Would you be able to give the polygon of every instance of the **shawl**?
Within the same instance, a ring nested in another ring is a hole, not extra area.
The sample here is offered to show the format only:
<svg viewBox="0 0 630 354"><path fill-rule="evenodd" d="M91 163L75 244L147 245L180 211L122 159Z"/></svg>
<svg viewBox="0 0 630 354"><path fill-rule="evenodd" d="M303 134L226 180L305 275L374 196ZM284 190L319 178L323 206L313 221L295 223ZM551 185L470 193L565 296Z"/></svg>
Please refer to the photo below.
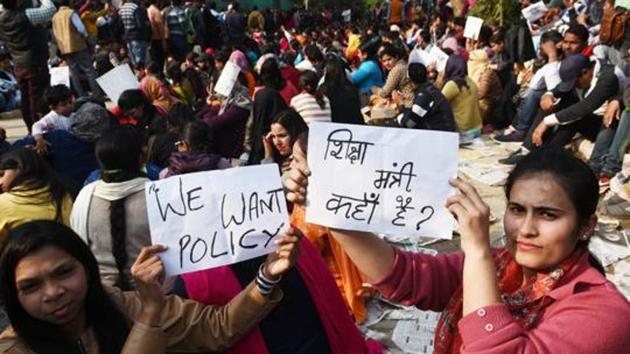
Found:
<svg viewBox="0 0 630 354"><path fill-rule="evenodd" d="M300 255L296 266L305 285L312 298L327 336L330 348L333 354L352 354L369 353L373 354L382 353L383 349L378 342L365 340L352 320L326 265L317 251L307 239L303 238L300 243L301 249ZM230 266L221 267L182 275L189 298L208 304L225 305L243 289ZM255 329L225 352L231 354L268 354L261 329Z"/></svg>
<svg viewBox="0 0 630 354"><path fill-rule="evenodd" d="M116 183L107 183L101 180L86 185L79 193L74 203L70 217L71 228L85 241L87 241L88 231L88 218L91 201L93 195L108 201L113 201L122 199L137 192L144 190L145 184L149 179L144 177L140 177L128 181Z"/></svg>
<svg viewBox="0 0 630 354"><path fill-rule="evenodd" d="M466 82L467 70L467 64L465 60L461 57L455 54L451 54L448 59L446 65L445 70L444 81L445 85L448 81L454 81L457 85L460 90L464 87L468 87Z"/></svg>
<svg viewBox="0 0 630 354"><path fill-rule="evenodd" d="M169 111L173 104L174 104L180 101L172 96L169 91L167 86L161 81L157 78L151 75L146 75L140 83L140 88L149 101L156 106L160 108L165 112Z"/></svg>
<svg viewBox="0 0 630 354"><path fill-rule="evenodd" d="M585 251L578 248L571 256L553 269L545 273L539 273L522 286L523 278L522 267L518 265L507 248L501 251L494 259L497 266L497 273L499 289L502 298L518 324L526 330L534 327L547 306L554 301L546 295L561 284L562 277L569 272L574 265L580 260ZM447 305L441 316L435 331L435 354L458 354L462 345L462 338L458 331L457 325L463 314L463 289L461 284Z"/></svg>

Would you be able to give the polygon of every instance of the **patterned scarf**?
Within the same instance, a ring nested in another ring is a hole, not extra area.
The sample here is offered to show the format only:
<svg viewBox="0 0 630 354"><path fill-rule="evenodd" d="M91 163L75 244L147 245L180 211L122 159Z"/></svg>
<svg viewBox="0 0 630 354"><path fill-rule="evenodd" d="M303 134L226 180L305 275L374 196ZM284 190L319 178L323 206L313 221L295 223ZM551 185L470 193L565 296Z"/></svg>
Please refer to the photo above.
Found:
<svg viewBox="0 0 630 354"><path fill-rule="evenodd" d="M525 329L532 328L536 323L547 306L551 304L554 300L546 295L558 286L562 277L577 263L584 251L579 249L548 273L538 273L522 286L523 275L521 266L517 264L509 251L505 249L495 256L495 263L497 267L497 276L499 280L499 288L502 300L507 306L515 320ZM463 343L457 325L462 316L463 308L463 289L461 285L456 291L443 312L435 332L435 354L459 354Z"/></svg>

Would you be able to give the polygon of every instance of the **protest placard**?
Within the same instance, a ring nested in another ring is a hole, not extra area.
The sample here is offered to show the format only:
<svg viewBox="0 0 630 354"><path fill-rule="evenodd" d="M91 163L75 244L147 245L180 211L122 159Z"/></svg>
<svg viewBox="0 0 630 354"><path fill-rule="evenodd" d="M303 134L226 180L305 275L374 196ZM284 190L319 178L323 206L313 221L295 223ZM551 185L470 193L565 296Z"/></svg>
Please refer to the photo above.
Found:
<svg viewBox="0 0 630 354"><path fill-rule="evenodd" d="M479 36L481 28L483 24L483 19L476 17L472 16L468 16L466 20L466 22L464 30L464 37L472 39L477 40Z"/></svg>
<svg viewBox="0 0 630 354"><path fill-rule="evenodd" d="M164 263L166 275L176 275L235 263L267 254L276 248L273 240L289 227L286 203L277 164L259 165L225 170L194 173L176 176L163 180L147 183L145 190L152 243L168 245L168 250L160 255Z"/></svg>
<svg viewBox="0 0 630 354"><path fill-rule="evenodd" d="M62 84L70 88L70 80L69 67L65 66L61 67L54 67L49 69L50 75L50 85L52 86Z"/></svg>
<svg viewBox="0 0 630 354"><path fill-rule="evenodd" d="M342 12L342 16L343 18L345 23L350 23L351 21L352 10L351 9L347 9Z"/></svg>
<svg viewBox="0 0 630 354"><path fill-rule="evenodd" d="M97 82L101 88L113 103L117 104L119 96L125 91L131 89L138 89L139 83L136 77L131 69L128 65L124 64L115 67L97 79Z"/></svg>
<svg viewBox="0 0 630 354"><path fill-rule="evenodd" d="M309 181L306 217L308 222L343 229L368 231L393 235L419 236L451 239L454 227L454 218L444 206L447 198L455 192L447 180L457 176L458 158L458 133L364 126L312 122L310 127L308 150L308 163L312 174Z"/></svg>
<svg viewBox="0 0 630 354"><path fill-rule="evenodd" d="M528 22L532 23L538 20L544 16L547 12L547 8L543 1L540 1L527 7L522 10L522 13L524 17Z"/></svg>
<svg viewBox="0 0 630 354"><path fill-rule="evenodd" d="M429 53L429 58L430 64L434 63L437 71L441 71L445 70L446 64L448 60L449 56L437 46L433 46L430 52Z"/></svg>
<svg viewBox="0 0 630 354"><path fill-rule="evenodd" d="M240 71L239 66L229 60L225 65L217 82L214 88L215 92L227 97L229 96L238 78Z"/></svg>

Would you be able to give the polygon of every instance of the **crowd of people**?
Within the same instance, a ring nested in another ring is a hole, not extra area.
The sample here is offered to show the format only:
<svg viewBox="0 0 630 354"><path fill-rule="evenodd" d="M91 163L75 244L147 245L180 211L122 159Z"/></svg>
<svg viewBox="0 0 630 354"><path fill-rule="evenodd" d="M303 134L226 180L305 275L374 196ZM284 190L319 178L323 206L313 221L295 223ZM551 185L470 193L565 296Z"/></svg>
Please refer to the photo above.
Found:
<svg viewBox="0 0 630 354"><path fill-rule="evenodd" d="M371 8L356 4L349 8L313 5L290 10L243 8L236 0L223 9L211 0L125 0L111 3L92 0L41 0L37 5L17 0L0 0L0 112L19 109L29 134L10 144L0 127L0 298L11 324L0 336L0 349L7 353L142 353L218 351L232 353L383 353L385 346L361 333L357 326L366 320L366 301L377 291L392 302L443 312L435 334L435 353L629 353L630 304L605 277L603 269L587 248L596 223L600 188L621 172L623 158L630 145L630 11L609 0L544 0L544 16L526 19L519 10L511 23L486 18L476 36L464 36L467 18L483 0L387 0ZM504 226L508 246L490 248L488 206L472 186L458 179L450 181L457 193L445 205L458 221L462 251L434 256L401 251L372 234L324 227L306 222L308 131L313 121L456 132L462 145L484 135L499 143L521 143L521 148L500 163L515 166L506 182ZM146 182L180 174L276 163L282 176L292 226L277 240L278 250L268 255L225 266L165 279L161 245L152 245L145 195ZM140 84L111 102L96 79L119 65L129 65ZM585 163L569 152L566 146L579 137L594 141L594 149ZM214 90L226 66L237 66L239 75L228 95ZM50 67L68 67L70 86L50 83ZM380 120L370 116L381 107L395 113ZM529 0L520 0L521 10L534 4Z"/></svg>

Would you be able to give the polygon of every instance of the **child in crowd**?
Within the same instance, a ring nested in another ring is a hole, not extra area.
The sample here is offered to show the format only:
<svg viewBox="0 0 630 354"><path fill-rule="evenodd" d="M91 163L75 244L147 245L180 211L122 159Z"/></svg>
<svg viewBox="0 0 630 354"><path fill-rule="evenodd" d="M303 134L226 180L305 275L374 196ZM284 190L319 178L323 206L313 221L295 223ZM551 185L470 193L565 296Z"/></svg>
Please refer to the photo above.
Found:
<svg viewBox="0 0 630 354"><path fill-rule="evenodd" d="M35 149L39 154L47 154L47 143L44 139L43 135L47 132L58 129L63 130L69 130L71 122L70 116L74 109L74 98L70 89L64 85L54 85L46 91L44 99L51 111L38 121L33 124L32 133L35 140Z"/></svg>

